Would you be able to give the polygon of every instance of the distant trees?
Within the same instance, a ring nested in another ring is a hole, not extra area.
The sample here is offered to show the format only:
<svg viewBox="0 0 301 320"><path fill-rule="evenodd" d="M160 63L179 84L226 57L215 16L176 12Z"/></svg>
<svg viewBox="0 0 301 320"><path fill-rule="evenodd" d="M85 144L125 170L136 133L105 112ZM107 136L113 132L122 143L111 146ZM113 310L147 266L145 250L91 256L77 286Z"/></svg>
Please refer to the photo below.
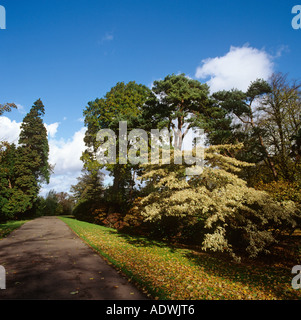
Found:
<svg viewBox="0 0 301 320"><path fill-rule="evenodd" d="M47 194L45 198L41 196L39 196L37 201L36 208L36 215L39 216L47 216L64 215L68 215L72 214L73 207L74 205L74 201L73 199L68 193L64 192L55 192L54 190L50 190Z"/></svg>
<svg viewBox="0 0 301 320"><path fill-rule="evenodd" d="M95 214L94 210L98 209L108 201L104 200L103 174L100 170L96 169L92 170L83 169L81 176L77 178L78 181L76 185L72 185L70 190L73 196L73 200L75 201L75 205L73 211L74 216L78 219L93 222L94 218L93 214Z"/></svg>
<svg viewBox="0 0 301 320"><path fill-rule="evenodd" d="M98 199L103 197L104 190L103 183L103 179L104 175L101 171L97 170L90 171L83 168L81 176L77 178L78 181L76 185L71 185L71 193L73 194L73 198L78 201L86 200L90 200L97 201Z"/></svg>
<svg viewBox="0 0 301 320"><path fill-rule="evenodd" d="M45 112L44 106L41 100L37 100L32 107L30 111L24 118L22 123L18 146L5 142L1 142L0 151L0 169L1 167L0 180L1 185L0 192L0 216L2 220L22 215L32 209L37 199L41 184L43 182L49 183L49 179L51 171L48 161L49 148L48 143L47 132L42 119ZM7 106L2 108L7 110Z"/></svg>

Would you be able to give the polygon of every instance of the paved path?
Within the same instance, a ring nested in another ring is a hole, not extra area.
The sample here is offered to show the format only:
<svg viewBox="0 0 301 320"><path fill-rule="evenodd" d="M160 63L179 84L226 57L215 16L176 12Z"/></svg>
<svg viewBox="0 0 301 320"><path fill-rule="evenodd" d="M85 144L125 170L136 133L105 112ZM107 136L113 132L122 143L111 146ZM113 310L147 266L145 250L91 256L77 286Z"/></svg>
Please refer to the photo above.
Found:
<svg viewBox="0 0 301 320"><path fill-rule="evenodd" d="M70 300L74 299L87 300L143 300L147 298L141 293L72 232L66 224L57 218L53 217L43 217L29 222L13 232L6 238L0 241L0 264L6 268L6 290L0 290L0 300L17 300L21 299L32 300Z"/></svg>

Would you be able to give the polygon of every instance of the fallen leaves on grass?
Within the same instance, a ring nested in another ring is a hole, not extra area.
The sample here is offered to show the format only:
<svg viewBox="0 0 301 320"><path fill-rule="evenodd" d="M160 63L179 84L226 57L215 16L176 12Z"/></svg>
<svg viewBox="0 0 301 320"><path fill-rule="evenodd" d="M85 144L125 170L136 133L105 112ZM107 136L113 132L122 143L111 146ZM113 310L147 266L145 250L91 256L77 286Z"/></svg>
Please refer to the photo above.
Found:
<svg viewBox="0 0 301 320"><path fill-rule="evenodd" d="M121 235L112 229L64 218L63 220L81 237L104 256L110 258L110 262L126 273L132 275L148 291L156 298L176 300L211 300L229 299L262 300L297 299L301 298L300 292L291 288L291 275L289 271L279 268L264 269L244 266L233 263L222 261L207 254L200 254L191 250L171 248L163 244L152 242L146 239Z"/></svg>

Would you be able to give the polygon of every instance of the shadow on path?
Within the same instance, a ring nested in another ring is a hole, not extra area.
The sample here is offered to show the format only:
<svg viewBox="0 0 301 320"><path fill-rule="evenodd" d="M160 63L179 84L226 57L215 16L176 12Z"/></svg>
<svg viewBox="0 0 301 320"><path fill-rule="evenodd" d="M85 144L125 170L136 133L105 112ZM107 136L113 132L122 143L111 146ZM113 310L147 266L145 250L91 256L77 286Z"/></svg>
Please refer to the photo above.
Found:
<svg viewBox="0 0 301 320"><path fill-rule="evenodd" d="M80 300L147 300L146 296L139 291L73 233L65 223L56 217L42 217L24 224L20 229L14 231L6 238L0 241L0 264L6 268L6 290L0 290L0 300L71 300L75 299Z"/></svg>

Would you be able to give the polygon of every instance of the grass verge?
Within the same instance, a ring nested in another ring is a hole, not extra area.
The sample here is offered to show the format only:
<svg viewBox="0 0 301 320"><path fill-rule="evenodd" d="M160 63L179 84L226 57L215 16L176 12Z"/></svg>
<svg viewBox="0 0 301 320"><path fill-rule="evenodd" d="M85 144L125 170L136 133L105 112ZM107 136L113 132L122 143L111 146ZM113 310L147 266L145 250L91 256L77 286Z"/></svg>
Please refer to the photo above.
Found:
<svg viewBox="0 0 301 320"><path fill-rule="evenodd" d="M7 236L14 230L20 227L29 220L23 220L21 221L9 221L5 223L1 224L0 225L0 240Z"/></svg>
<svg viewBox="0 0 301 320"><path fill-rule="evenodd" d="M148 238L120 234L116 230L67 218L61 218L74 232L118 269L128 276L130 280L134 282L145 292L154 299L183 300L217 300L221 299L234 300L276 300L301 299L301 290L293 290L291 286L292 275L291 270L281 267L260 267L253 265L244 265L222 260L207 253L202 253L192 250L172 247L164 243L147 239Z"/></svg>

